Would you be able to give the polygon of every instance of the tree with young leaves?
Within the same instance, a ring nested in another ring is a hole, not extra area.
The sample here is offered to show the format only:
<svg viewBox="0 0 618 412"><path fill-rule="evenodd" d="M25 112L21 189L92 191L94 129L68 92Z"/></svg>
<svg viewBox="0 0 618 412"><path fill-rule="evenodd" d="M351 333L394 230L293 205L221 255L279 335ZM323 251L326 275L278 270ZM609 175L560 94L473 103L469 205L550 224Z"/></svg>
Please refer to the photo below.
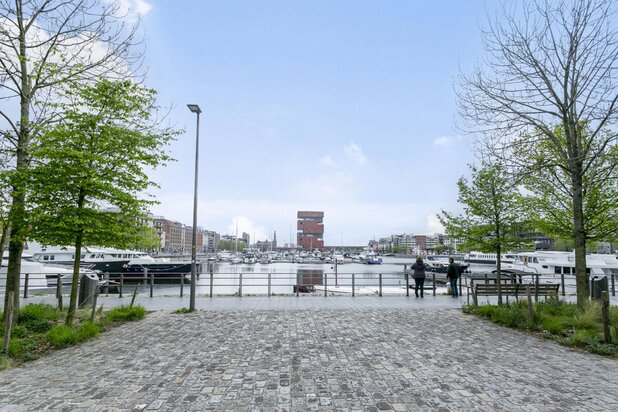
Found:
<svg viewBox="0 0 618 412"><path fill-rule="evenodd" d="M503 12L497 21L489 23L489 28L483 33L487 61L472 72L462 74L457 88L458 102L465 130L482 135L479 141L481 153L512 168L519 168L523 174L538 171L538 164L516 154L527 148L534 146L547 151L550 157L559 157L570 195L559 199L566 202L564 210L570 210L570 236L574 241L578 307L582 307L589 297L586 267L585 187L588 183L586 175L599 164L597 159L605 157L618 142L618 134L607 129L618 122L618 26L615 12L616 2L601 0L539 0L531 2L505 3ZM560 134L556 133L556 126L560 126Z"/></svg>
<svg viewBox="0 0 618 412"><path fill-rule="evenodd" d="M131 249L141 250L148 251L154 251L158 252L161 248L161 239L159 234L155 228L147 225L142 225L135 241L130 245Z"/></svg>
<svg viewBox="0 0 618 412"><path fill-rule="evenodd" d="M30 172L31 202L31 237L43 244L75 246L75 258L70 302L66 324L71 325L77 304L77 290L82 246L100 246L126 248L140 239L144 232L140 218L146 217L149 206L156 202L144 196L144 192L156 184L148 178L145 169L158 167L171 160L164 150L177 133L173 129L161 127L154 116L158 110L155 101L155 92L140 86L129 80L121 81L103 80L92 86L76 84L69 89L58 104L64 114L62 121L42 131L40 136L41 144L32 151L34 162Z"/></svg>
<svg viewBox="0 0 618 412"><path fill-rule="evenodd" d="M11 199L9 215L11 234L4 306L7 307L9 292L14 292L15 320L19 312L19 286L23 245L28 236L27 205L28 186L27 173L30 166L32 146L36 145L39 129L61 118L62 114L52 105L45 103L58 100L58 92L69 82L92 82L102 77L121 79L131 77L142 60L141 50L135 53L137 25L126 25L120 0L0 0L0 116L6 125L7 130L0 130L0 136L10 148L13 168L8 175Z"/></svg>
<svg viewBox="0 0 618 412"><path fill-rule="evenodd" d="M475 249L484 252L495 252L497 256L496 277L498 288L498 304L502 304L501 284L501 257L503 252L514 249L530 246L530 242L523 239L521 235L526 225L526 220L522 212L522 198L510 175L499 164L485 165L479 169L471 165L471 183L463 177L458 180L459 197L457 201L465 207L462 215L456 215L443 211L437 216L449 237L463 241L461 249Z"/></svg>
<svg viewBox="0 0 618 412"><path fill-rule="evenodd" d="M532 165L538 165L523 176L522 182L527 191L526 204L535 222L535 227L545 234L563 240L571 239L574 230L572 205L573 188L570 182L570 166L566 159L547 142L542 141L535 145L525 147L516 155ZM600 241L611 241L618 238L618 146L610 146L603 155L588 160L588 165L582 173L582 229L586 241L587 251L593 250L596 243ZM556 127L553 132L557 139L565 140L562 127ZM574 241L562 242L569 245L569 250L573 250ZM582 130L581 135L587 136L586 130ZM601 134L611 133L602 130ZM597 140L590 143L598 144Z"/></svg>

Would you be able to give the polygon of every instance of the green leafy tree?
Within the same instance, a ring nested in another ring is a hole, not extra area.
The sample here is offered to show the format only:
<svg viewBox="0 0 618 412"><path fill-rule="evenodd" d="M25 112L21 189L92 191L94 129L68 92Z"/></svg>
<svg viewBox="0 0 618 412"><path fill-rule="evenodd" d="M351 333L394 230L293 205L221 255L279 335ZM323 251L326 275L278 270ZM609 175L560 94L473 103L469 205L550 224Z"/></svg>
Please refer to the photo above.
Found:
<svg viewBox="0 0 618 412"><path fill-rule="evenodd" d="M9 217L11 232L4 306L8 303L9 292L14 292L15 320L18 316L20 300L19 287L23 246L28 237L28 182L27 177L31 159L31 150L36 144L40 128L57 120L62 114L42 102L57 101L59 91L69 82L83 81L88 82L103 77L126 78L132 75L131 67L138 67L142 59L141 51L135 52L137 26L128 25L119 11L122 5L117 0L81 0L77 1L55 0L15 0L0 2L0 98L3 103L0 107L0 117L6 130L0 131L3 147L11 147L11 172L7 174L9 181L10 204Z"/></svg>
<svg viewBox="0 0 618 412"><path fill-rule="evenodd" d="M90 245L125 248L135 243L143 234L143 227L138 218L146 216L148 207L156 202L141 195L154 185L143 169L160 166L171 160L164 150L177 133L173 130L159 127L153 116L158 110L155 101L155 92L138 85L129 80L121 81L103 80L91 86L76 84L66 94L61 105L64 115L62 121L41 133L41 145L32 153L37 162L31 171L32 203L31 233L33 238L44 244L60 245L74 244L76 251L67 325L71 325L76 307L81 248Z"/></svg>
<svg viewBox="0 0 618 412"><path fill-rule="evenodd" d="M138 250L153 251L159 251L161 248L161 239L156 229L149 226L143 225L140 229L137 236L136 240L131 247Z"/></svg>
<svg viewBox="0 0 618 412"><path fill-rule="evenodd" d="M459 107L465 130L479 134L479 151L484 155L525 173L543 173L537 162L517 155L535 146L542 155L552 160L561 159L555 173L563 174L566 194L557 198L547 195L544 202L561 202L560 209L554 208L557 213L555 228L564 233L569 231L574 243L578 308L582 308L588 298L588 286L586 268L586 243L590 235L587 219L594 220L585 210L602 209L602 204L593 207L585 206L586 201L602 200L603 185L593 185L591 190L598 191L599 196L586 197L587 186L599 163L609 165L600 158L613 156L618 137L616 133L606 133L608 128L618 123L618 84L616 80L618 64L618 26L616 22L616 2L601 0L559 0L509 3L505 5L503 12L483 33L487 60L475 70L461 75L457 90ZM544 220L549 223L555 217L548 213ZM615 179L606 181L605 185L615 185ZM570 224L564 225L568 216ZM599 171L599 177L607 171Z"/></svg>
<svg viewBox="0 0 618 412"><path fill-rule="evenodd" d="M556 150L555 146L541 139L538 144L524 147L516 156L531 166L522 180L527 191L526 203L535 221L535 226L544 233L562 240L571 252L575 247L572 199L574 195L571 183L571 164L561 151ZM600 156L587 159L585 169L581 172L582 182L581 192L582 208L582 231L585 238L587 252L595 250L598 242L618 238L618 145L607 148ZM596 145L600 144L599 139L586 141L589 131L582 122L580 134L582 138L581 144ZM561 125L554 129L554 135L566 146L566 139ZM590 147L591 151L599 153L601 148ZM603 130L602 135L612 134L609 130Z"/></svg>
<svg viewBox="0 0 618 412"><path fill-rule="evenodd" d="M502 300L500 284L501 280L501 256L503 251L529 246L530 242L525 241L520 235L525 225L525 220L522 214L522 207L521 196L509 175L498 165L484 165L480 170L471 165L471 183L462 177L458 182L459 193L458 202L464 206L464 213L457 216L443 211L437 216L449 237L462 240L461 249L477 249L484 252L495 252L497 256L496 278L498 285L498 303L502 305Z"/></svg>

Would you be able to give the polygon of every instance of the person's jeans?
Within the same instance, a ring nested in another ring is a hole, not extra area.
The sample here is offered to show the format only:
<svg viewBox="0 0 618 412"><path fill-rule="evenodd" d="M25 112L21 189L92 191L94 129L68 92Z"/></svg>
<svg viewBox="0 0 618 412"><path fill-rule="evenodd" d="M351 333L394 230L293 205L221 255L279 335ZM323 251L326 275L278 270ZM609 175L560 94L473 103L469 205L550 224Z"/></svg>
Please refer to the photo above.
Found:
<svg viewBox="0 0 618 412"><path fill-rule="evenodd" d="M420 296L423 297L424 295L424 284L425 278L415 278L415 293L416 297L419 297L419 288L420 290Z"/></svg>
<svg viewBox="0 0 618 412"><path fill-rule="evenodd" d="M453 279L449 279L452 295L452 297L458 297L458 291L457 278Z"/></svg>

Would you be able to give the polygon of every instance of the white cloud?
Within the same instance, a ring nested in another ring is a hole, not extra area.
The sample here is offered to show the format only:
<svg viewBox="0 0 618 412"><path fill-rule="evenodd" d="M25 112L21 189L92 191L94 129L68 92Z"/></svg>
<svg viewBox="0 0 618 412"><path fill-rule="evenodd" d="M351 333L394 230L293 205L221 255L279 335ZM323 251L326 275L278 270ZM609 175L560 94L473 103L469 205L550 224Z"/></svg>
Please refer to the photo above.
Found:
<svg viewBox="0 0 618 412"><path fill-rule="evenodd" d="M434 138L433 145L436 146L445 146L454 143L455 139L446 136L442 136L435 139Z"/></svg>
<svg viewBox="0 0 618 412"><path fill-rule="evenodd" d="M436 214L432 214L427 216L427 234L442 233L444 233L444 228L442 224L440 222Z"/></svg>
<svg viewBox="0 0 618 412"><path fill-rule="evenodd" d="M237 234L240 239L243 233L248 233L250 237L250 242L253 243L256 241L262 241L266 239L272 240L272 234L267 235L263 227L257 225L253 222L248 217L244 216L235 216L229 226L227 234Z"/></svg>
<svg viewBox="0 0 618 412"><path fill-rule="evenodd" d="M336 164L332 157L328 155L323 155L319 160L320 163L324 165L332 167L336 166Z"/></svg>
<svg viewBox="0 0 618 412"><path fill-rule="evenodd" d="M366 162L366 157L361 147L354 143L351 143L345 147L344 146L344 151L347 156L360 165L364 165Z"/></svg>
<svg viewBox="0 0 618 412"><path fill-rule="evenodd" d="M152 5L148 1L144 0L104 0L108 3L112 4L116 4L117 8L117 16L121 17L132 24L136 23L140 16L144 16L152 9Z"/></svg>

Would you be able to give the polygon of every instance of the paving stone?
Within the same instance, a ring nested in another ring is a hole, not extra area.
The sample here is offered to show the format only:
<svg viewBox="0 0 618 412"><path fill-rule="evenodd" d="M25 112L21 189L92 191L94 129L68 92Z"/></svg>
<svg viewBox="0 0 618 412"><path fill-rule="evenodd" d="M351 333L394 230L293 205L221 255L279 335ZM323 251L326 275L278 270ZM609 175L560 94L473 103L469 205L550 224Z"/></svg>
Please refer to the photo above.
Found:
<svg viewBox="0 0 618 412"><path fill-rule="evenodd" d="M507 410L511 411L544 410L618 410L618 361L568 349L523 333L500 327L464 314L459 310L434 305L426 307L409 299L359 297L351 299L303 299L284 309L275 299L272 308L247 298L238 299L236 307L211 299L211 308L184 315L161 310L152 313L143 321L123 325L81 345L57 352L19 368L0 371L0 411L41 410L137 410L188 411L199 410L294 411L307 410L412 411Z"/></svg>

